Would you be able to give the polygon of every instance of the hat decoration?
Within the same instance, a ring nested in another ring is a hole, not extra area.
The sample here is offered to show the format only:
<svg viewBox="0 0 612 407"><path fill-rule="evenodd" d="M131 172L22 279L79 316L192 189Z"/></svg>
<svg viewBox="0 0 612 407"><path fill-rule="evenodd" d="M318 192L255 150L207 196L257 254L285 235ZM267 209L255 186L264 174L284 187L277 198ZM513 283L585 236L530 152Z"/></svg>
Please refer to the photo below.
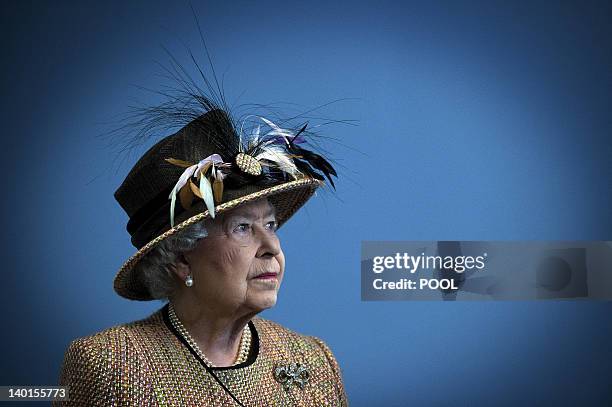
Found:
<svg viewBox="0 0 612 407"><path fill-rule="evenodd" d="M258 117L270 130L261 136L261 125L257 125L248 139L244 143L242 134L240 134L237 151L225 151L209 155L197 163L193 163L174 158L165 158L167 162L185 169L172 189L170 195L170 224L174 227L174 221L177 197L184 210L189 210L196 198L202 199L212 219L215 217L215 204L223 200L224 183L235 187L249 183L264 185L268 183L272 185L284 181L296 180L306 177L311 177L321 181L327 178L334 189L336 189L331 176L338 176L332 165L320 155L297 145L306 143L305 134L307 123L296 132L289 129L282 128L264 117Z"/></svg>

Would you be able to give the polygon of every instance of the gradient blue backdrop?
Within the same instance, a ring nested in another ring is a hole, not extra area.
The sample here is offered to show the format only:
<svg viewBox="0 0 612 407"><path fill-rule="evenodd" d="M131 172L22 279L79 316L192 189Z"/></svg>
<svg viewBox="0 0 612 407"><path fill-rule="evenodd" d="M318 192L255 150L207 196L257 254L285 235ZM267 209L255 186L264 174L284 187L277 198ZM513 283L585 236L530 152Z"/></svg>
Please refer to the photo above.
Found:
<svg viewBox="0 0 612 407"><path fill-rule="evenodd" d="M359 126L330 126L327 132L360 153L335 144L327 145L342 167L337 195L321 194L280 231L287 259L287 270L278 305L263 315L300 332L322 337L331 346L341 365L352 406L457 405L602 405L611 398L612 306L609 302L447 302L365 303L360 301L359 254L361 240L612 239L612 150L610 113L612 96L612 8L605 2L430 2L241 2L193 2L219 72L225 74L225 89L230 101L242 103L294 102L307 109L341 98L353 98L324 108L327 117L359 120ZM71 339L147 315L162 304L124 301L111 290L114 272L133 251L125 227L127 218L111 196L143 149L113 165L117 153L96 135L135 98L148 99L131 84L157 89L160 70L155 61L168 62L162 44L188 65L183 42L199 53L201 49L188 2L137 2L124 3L8 2L2 4L2 173L4 200L2 373L0 384L55 384L65 348Z"/></svg>

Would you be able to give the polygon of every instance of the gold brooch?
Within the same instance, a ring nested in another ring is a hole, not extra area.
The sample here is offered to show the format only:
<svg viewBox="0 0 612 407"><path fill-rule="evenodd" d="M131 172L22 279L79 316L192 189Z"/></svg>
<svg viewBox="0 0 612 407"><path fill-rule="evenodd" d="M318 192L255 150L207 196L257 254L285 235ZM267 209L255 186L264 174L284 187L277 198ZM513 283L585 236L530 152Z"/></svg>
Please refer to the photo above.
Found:
<svg viewBox="0 0 612 407"><path fill-rule="evenodd" d="M279 366L275 368L274 375L275 379L282 384L285 390L289 390L292 384L294 383L302 389L308 382L310 374L307 368L298 363L293 363L283 366Z"/></svg>
<svg viewBox="0 0 612 407"><path fill-rule="evenodd" d="M235 158L235 162L239 169L243 172L254 176L258 176L262 173L262 169L261 165L258 160L251 156L243 153L239 153Z"/></svg>

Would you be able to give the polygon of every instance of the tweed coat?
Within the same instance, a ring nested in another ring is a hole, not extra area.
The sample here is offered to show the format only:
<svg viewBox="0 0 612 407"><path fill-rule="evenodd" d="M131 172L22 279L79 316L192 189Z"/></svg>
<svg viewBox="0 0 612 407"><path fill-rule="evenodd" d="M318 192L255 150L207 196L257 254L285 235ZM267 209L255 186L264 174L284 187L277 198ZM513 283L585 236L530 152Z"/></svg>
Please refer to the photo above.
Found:
<svg viewBox="0 0 612 407"><path fill-rule="evenodd" d="M169 322L168 304L144 319L116 326L90 336L74 340L66 351L60 377L60 384L69 386L70 401L54 405L123 406L237 406L241 404L245 406L348 406L339 365L329 347L318 338L298 334L266 319L255 317L249 323L252 335L252 346L248 359L243 363L230 367L207 367L195 352ZM279 379L274 372L279 366L290 369L293 362L307 369L305 381L304 373Z"/></svg>

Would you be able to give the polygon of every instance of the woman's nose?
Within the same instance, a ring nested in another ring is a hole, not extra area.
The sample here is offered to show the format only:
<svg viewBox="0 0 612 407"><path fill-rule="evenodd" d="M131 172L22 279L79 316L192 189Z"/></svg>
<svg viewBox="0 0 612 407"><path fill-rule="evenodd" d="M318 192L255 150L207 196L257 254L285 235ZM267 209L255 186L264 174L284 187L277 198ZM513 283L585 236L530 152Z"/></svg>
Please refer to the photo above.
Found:
<svg viewBox="0 0 612 407"><path fill-rule="evenodd" d="M258 240L259 246L257 254L258 257L263 257L267 256L274 257L280 253L280 242L275 232L264 227L258 227L257 230L256 237Z"/></svg>

